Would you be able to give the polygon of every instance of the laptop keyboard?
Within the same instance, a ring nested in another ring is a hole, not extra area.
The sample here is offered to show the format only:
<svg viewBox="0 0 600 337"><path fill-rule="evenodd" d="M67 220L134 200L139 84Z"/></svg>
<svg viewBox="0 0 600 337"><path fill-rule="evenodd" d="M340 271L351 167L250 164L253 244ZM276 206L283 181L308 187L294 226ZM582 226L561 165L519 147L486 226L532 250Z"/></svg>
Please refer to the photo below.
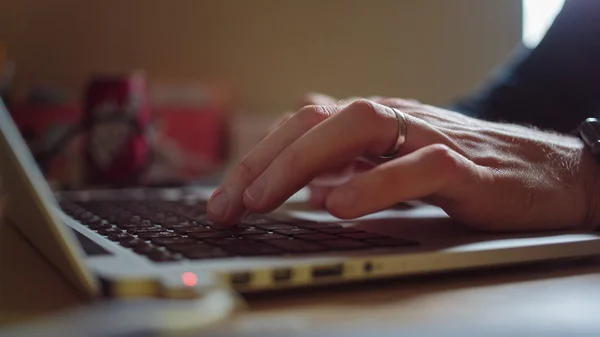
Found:
<svg viewBox="0 0 600 337"><path fill-rule="evenodd" d="M62 202L61 206L64 212L84 225L109 239L156 262L167 262L189 259L193 260L243 256L291 255L373 249L388 247L404 247L418 245L414 241L396 238L346 227L333 223L325 223L295 220L283 220L267 215L249 215L233 228L218 227L207 218L205 202L163 201L144 200L143 202L129 201L125 202L119 201Z"/></svg>

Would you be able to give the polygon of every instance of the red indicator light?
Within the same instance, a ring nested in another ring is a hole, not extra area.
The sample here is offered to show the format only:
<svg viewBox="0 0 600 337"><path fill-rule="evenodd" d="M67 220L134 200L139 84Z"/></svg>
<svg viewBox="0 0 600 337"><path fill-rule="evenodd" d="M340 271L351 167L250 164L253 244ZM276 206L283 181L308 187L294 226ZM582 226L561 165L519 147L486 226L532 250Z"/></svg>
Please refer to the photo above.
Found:
<svg viewBox="0 0 600 337"><path fill-rule="evenodd" d="M189 272L184 272L182 275L182 280L185 285L191 287L196 285L198 281L198 279L195 273Z"/></svg>

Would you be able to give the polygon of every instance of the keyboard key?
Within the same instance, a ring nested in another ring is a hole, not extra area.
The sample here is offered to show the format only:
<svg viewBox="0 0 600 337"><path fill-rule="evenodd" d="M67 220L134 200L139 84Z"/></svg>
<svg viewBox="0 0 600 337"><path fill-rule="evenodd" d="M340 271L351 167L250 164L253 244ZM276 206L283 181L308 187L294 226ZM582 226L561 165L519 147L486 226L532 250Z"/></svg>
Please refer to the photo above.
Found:
<svg viewBox="0 0 600 337"><path fill-rule="evenodd" d="M356 232L354 233L349 233L339 234L341 237L353 239L361 239L359 240L368 239L381 238L385 238L386 236L381 234L370 232Z"/></svg>
<svg viewBox="0 0 600 337"><path fill-rule="evenodd" d="M278 229L274 231L279 234L290 235L305 234L318 233L314 230L301 228L292 228L288 229Z"/></svg>
<svg viewBox="0 0 600 337"><path fill-rule="evenodd" d="M85 221L94 217L95 215L92 213L87 211L85 212L80 214L78 217L79 220Z"/></svg>
<svg viewBox="0 0 600 337"><path fill-rule="evenodd" d="M103 220L99 217L95 215L91 218L86 220L85 222L88 226L94 224L98 224L103 222Z"/></svg>
<svg viewBox="0 0 600 337"><path fill-rule="evenodd" d="M275 223L275 221L265 217L258 217L250 215L239 222L241 223L239 224L252 226L264 224L271 224Z"/></svg>
<svg viewBox="0 0 600 337"><path fill-rule="evenodd" d="M169 232L151 232L147 233L142 233L138 234L138 238L142 239L147 240L158 238L171 238L178 237L178 234L173 233Z"/></svg>
<svg viewBox="0 0 600 337"><path fill-rule="evenodd" d="M165 249L166 248L170 251L178 253L182 253L186 251L204 251L209 252L215 249L216 247L208 245L204 243L198 242L194 242L196 243L183 243L169 244L165 245Z"/></svg>
<svg viewBox="0 0 600 337"><path fill-rule="evenodd" d="M89 224L88 227L93 230L107 229L113 227L107 223L95 223L93 224Z"/></svg>
<svg viewBox="0 0 600 337"><path fill-rule="evenodd" d="M234 235L248 235L261 234L265 234L268 232L264 230L256 227L250 226L248 227L231 229L229 232Z"/></svg>
<svg viewBox="0 0 600 337"><path fill-rule="evenodd" d="M184 219L177 216L171 215L170 215L162 219L161 223L164 225L171 224L177 224L185 221Z"/></svg>
<svg viewBox="0 0 600 337"><path fill-rule="evenodd" d="M144 228L157 227L155 224L151 223L147 224L137 223L124 222L120 222L116 224L118 228L125 229L140 228Z"/></svg>
<svg viewBox="0 0 600 337"><path fill-rule="evenodd" d="M268 243L282 249L288 252L298 253L309 252L317 252L325 250L325 248L315 243L308 242L300 240L294 239L288 239L284 240L270 240Z"/></svg>
<svg viewBox="0 0 600 337"><path fill-rule="evenodd" d="M320 228L318 228L319 231L331 234L342 234L358 232L362 232L361 230L345 227L341 227L340 225L340 227Z"/></svg>
<svg viewBox="0 0 600 337"><path fill-rule="evenodd" d="M265 230L269 230L288 229L292 229L296 227L296 226L288 224L276 223L271 223L267 224L258 224L254 226L261 228Z"/></svg>
<svg viewBox="0 0 600 337"><path fill-rule="evenodd" d="M230 237L232 236L225 233L213 231L212 231L210 232L199 232L189 233L188 235L191 237L198 239L220 238L225 238Z"/></svg>
<svg viewBox="0 0 600 337"><path fill-rule="evenodd" d="M114 233L108 234L107 238L113 241L119 241L127 239L131 239L134 237L124 232L120 232L122 233Z"/></svg>
<svg viewBox="0 0 600 337"><path fill-rule="evenodd" d="M133 222L137 223L141 222L141 218L138 216L136 216L130 212L121 212L117 213L114 213L107 216L111 218L118 219L119 221L128 222Z"/></svg>
<svg viewBox="0 0 600 337"><path fill-rule="evenodd" d="M301 239L311 241L319 241L326 240L337 239L339 238L335 236L330 234L322 233L315 233L313 234L304 234L295 236L296 239Z"/></svg>
<svg viewBox="0 0 600 337"><path fill-rule="evenodd" d="M134 216L133 216L129 219L128 220L132 223L139 223L143 220L142 219L140 216L136 215Z"/></svg>
<svg viewBox="0 0 600 337"><path fill-rule="evenodd" d="M154 227L132 228L126 230L131 234L135 234L150 233L155 233L164 231L164 229L160 227L156 226Z"/></svg>
<svg viewBox="0 0 600 337"><path fill-rule="evenodd" d="M232 244L237 244L241 245L247 242L252 242L251 240L238 238L236 237L224 237L220 238L211 238L203 240L205 242L211 245L218 246Z"/></svg>
<svg viewBox="0 0 600 337"><path fill-rule="evenodd" d="M333 240L321 241L318 243L332 249L339 250L365 249L370 247L369 245L363 242L355 240L347 239L336 239L338 240Z"/></svg>
<svg viewBox="0 0 600 337"><path fill-rule="evenodd" d="M181 254L185 257L189 259L204 259L221 258L233 256L231 254L219 248L216 248L216 247L209 251L196 251L192 250L190 251L185 251Z"/></svg>
<svg viewBox="0 0 600 337"><path fill-rule="evenodd" d="M198 214L189 216L190 219L192 219L200 224L210 225L214 224L209 220L208 215L203 212L200 214Z"/></svg>
<svg viewBox="0 0 600 337"><path fill-rule="evenodd" d="M187 234L205 232L215 232L215 230L213 229L201 226L187 226L189 227L174 228L173 230L178 233L183 234Z"/></svg>
<svg viewBox="0 0 600 337"><path fill-rule="evenodd" d="M244 237L253 240L267 240L282 239L286 239L287 237L283 235L274 233L264 233L266 234L262 234L248 235Z"/></svg>
<svg viewBox="0 0 600 337"><path fill-rule="evenodd" d="M138 246L147 245L146 241L144 241L144 240L132 237L131 237L123 239L119 242L122 246L126 247L131 248Z"/></svg>
<svg viewBox="0 0 600 337"><path fill-rule="evenodd" d="M342 227L338 224L332 223L309 222L301 222L296 224L299 227L312 229L329 228L333 228L331 227L337 228Z"/></svg>
<svg viewBox="0 0 600 337"><path fill-rule="evenodd" d="M137 252L144 255L155 254L161 253L161 250L155 247L148 245L151 247L149 248L141 249L141 247L137 247L140 249L133 249Z"/></svg>
<svg viewBox="0 0 600 337"><path fill-rule="evenodd" d="M186 237L159 237L157 238L152 238L151 240L152 244L163 246L178 244L196 243L196 240Z"/></svg>
<svg viewBox="0 0 600 337"><path fill-rule="evenodd" d="M148 215L147 218L151 221L155 223L161 223L165 220L166 216L167 215L159 211L159 213Z"/></svg>
<svg viewBox="0 0 600 337"><path fill-rule="evenodd" d="M270 255L283 253L282 249L264 244L259 242L245 242L241 243L235 242L232 242L221 245L220 247L225 250L234 254L244 256L249 256Z"/></svg>
<svg viewBox="0 0 600 337"><path fill-rule="evenodd" d="M418 243L414 241L397 238L393 238L389 237L387 238L370 239L364 240L364 241L374 246L381 247L396 247L411 246L418 245Z"/></svg>
<svg viewBox="0 0 600 337"><path fill-rule="evenodd" d="M159 262L170 262L179 260L180 258L175 255L169 253L164 251L158 250L156 251L152 251L148 253L147 252L148 259L149 257L152 261Z"/></svg>
<svg viewBox="0 0 600 337"><path fill-rule="evenodd" d="M167 222L163 223L163 227L165 227L171 229L179 228L192 227L198 227L201 225L193 221L182 220L178 220L178 221L171 222Z"/></svg>
<svg viewBox="0 0 600 337"><path fill-rule="evenodd" d="M111 234L122 233L123 231L117 228L112 228L113 227L109 228L102 228L98 230L98 234L99 233L106 236L107 235Z"/></svg>
<svg viewBox="0 0 600 337"><path fill-rule="evenodd" d="M141 254L145 254L150 252L156 248L147 243L145 244L141 244L137 245L134 247L133 248L135 252Z"/></svg>

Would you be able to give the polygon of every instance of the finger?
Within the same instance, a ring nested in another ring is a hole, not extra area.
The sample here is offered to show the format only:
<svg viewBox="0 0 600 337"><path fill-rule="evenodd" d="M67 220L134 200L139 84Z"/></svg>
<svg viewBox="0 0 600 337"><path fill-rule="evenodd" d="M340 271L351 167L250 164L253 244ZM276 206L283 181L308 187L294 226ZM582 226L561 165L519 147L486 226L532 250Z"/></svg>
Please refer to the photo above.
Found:
<svg viewBox="0 0 600 337"><path fill-rule="evenodd" d="M317 209L324 209L326 205L326 201L329 194L333 189L332 187L310 186L309 189L309 204L313 207Z"/></svg>
<svg viewBox="0 0 600 337"><path fill-rule="evenodd" d="M267 167L282 151L313 127L328 118L340 109L336 106L309 106L300 110L279 127L258 143L253 150L241 160L225 178L222 184L211 197L208 203L208 214L212 221L223 225L229 225L238 222L247 212L243 202L243 192Z"/></svg>
<svg viewBox="0 0 600 337"><path fill-rule="evenodd" d="M396 139L398 130L398 123L394 113L390 108L364 100L360 100L351 104L322 123L313 128L280 153L265 170L244 193L244 204L250 210L256 212L264 212L271 211L321 173L326 172L350 163L356 158L366 154L379 155L387 152ZM421 147L439 141L439 136L434 129L428 128L425 124L412 121L413 117L407 116L407 121L411 121L407 131L411 136L411 140L405 143L408 147L417 146Z"/></svg>
<svg viewBox="0 0 600 337"><path fill-rule="evenodd" d="M370 169L374 166L377 166L374 163L365 161L363 158L356 158L352 163L348 165L344 165L343 168L335 170L332 172L328 172L322 173L316 177L310 182L310 186L329 187L336 187L341 185L347 182L354 176Z"/></svg>
<svg viewBox="0 0 600 337"><path fill-rule="evenodd" d="M336 187L342 185L356 175L366 171L373 167L372 163L367 163L360 159L354 161L351 165L347 165L342 169L335 172L322 174L312 180L308 186L310 194L309 203L314 207L320 209L325 208L325 203L330 192Z"/></svg>
<svg viewBox="0 0 600 337"><path fill-rule="evenodd" d="M333 97L317 93L308 93L301 98L297 104L297 108L300 109L306 106L315 105L335 105L336 101ZM291 118L295 114L292 112L287 112L282 115L276 119L271 125L268 130L269 133L273 131L284 123Z"/></svg>
<svg viewBox="0 0 600 337"><path fill-rule="evenodd" d="M289 120L294 114L294 113L289 112L291 113L286 113L282 115L273 122L271 127L269 128L268 133L270 133L274 131L279 127Z"/></svg>
<svg viewBox="0 0 600 337"><path fill-rule="evenodd" d="M298 103L298 109L308 106L313 105L336 105L336 100L332 97L327 95L315 93L307 93ZM288 112L279 117L275 121L269 129L269 133L273 131L284 123L288 121L294 114L293 112Z"/></svg>
<svg viewBox="0 0 600 337"><path fill-rule="evenodd" d="M439 196L450 197L463 187L469 185L465 181L476 167L473 163L448 147L440 144L434 144L420 149L410 154L383 164L355 177L344 185L338 187L331 191L326 202L326 206L329 212L340 218L347 219L363 216L392 206L400 202L414 200L432 196Z"/></svg>

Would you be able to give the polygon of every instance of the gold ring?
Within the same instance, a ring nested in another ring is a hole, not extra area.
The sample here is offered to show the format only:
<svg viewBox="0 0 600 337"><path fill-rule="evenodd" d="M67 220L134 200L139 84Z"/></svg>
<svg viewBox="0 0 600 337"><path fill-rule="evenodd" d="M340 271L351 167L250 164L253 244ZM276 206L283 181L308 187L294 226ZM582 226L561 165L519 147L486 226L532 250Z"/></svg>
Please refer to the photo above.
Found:
<svg viewBox="0 0 600 337"><path fill-rule="evenodd" d="M406 118L403 113L399 112L396 108L391 108L393 111L398 124L397 136L394 144L390 150L384 154L379 156L380 158L385 159L390 159L396 157L401 147L406 139L407 127L407 123Z"/></svg>

